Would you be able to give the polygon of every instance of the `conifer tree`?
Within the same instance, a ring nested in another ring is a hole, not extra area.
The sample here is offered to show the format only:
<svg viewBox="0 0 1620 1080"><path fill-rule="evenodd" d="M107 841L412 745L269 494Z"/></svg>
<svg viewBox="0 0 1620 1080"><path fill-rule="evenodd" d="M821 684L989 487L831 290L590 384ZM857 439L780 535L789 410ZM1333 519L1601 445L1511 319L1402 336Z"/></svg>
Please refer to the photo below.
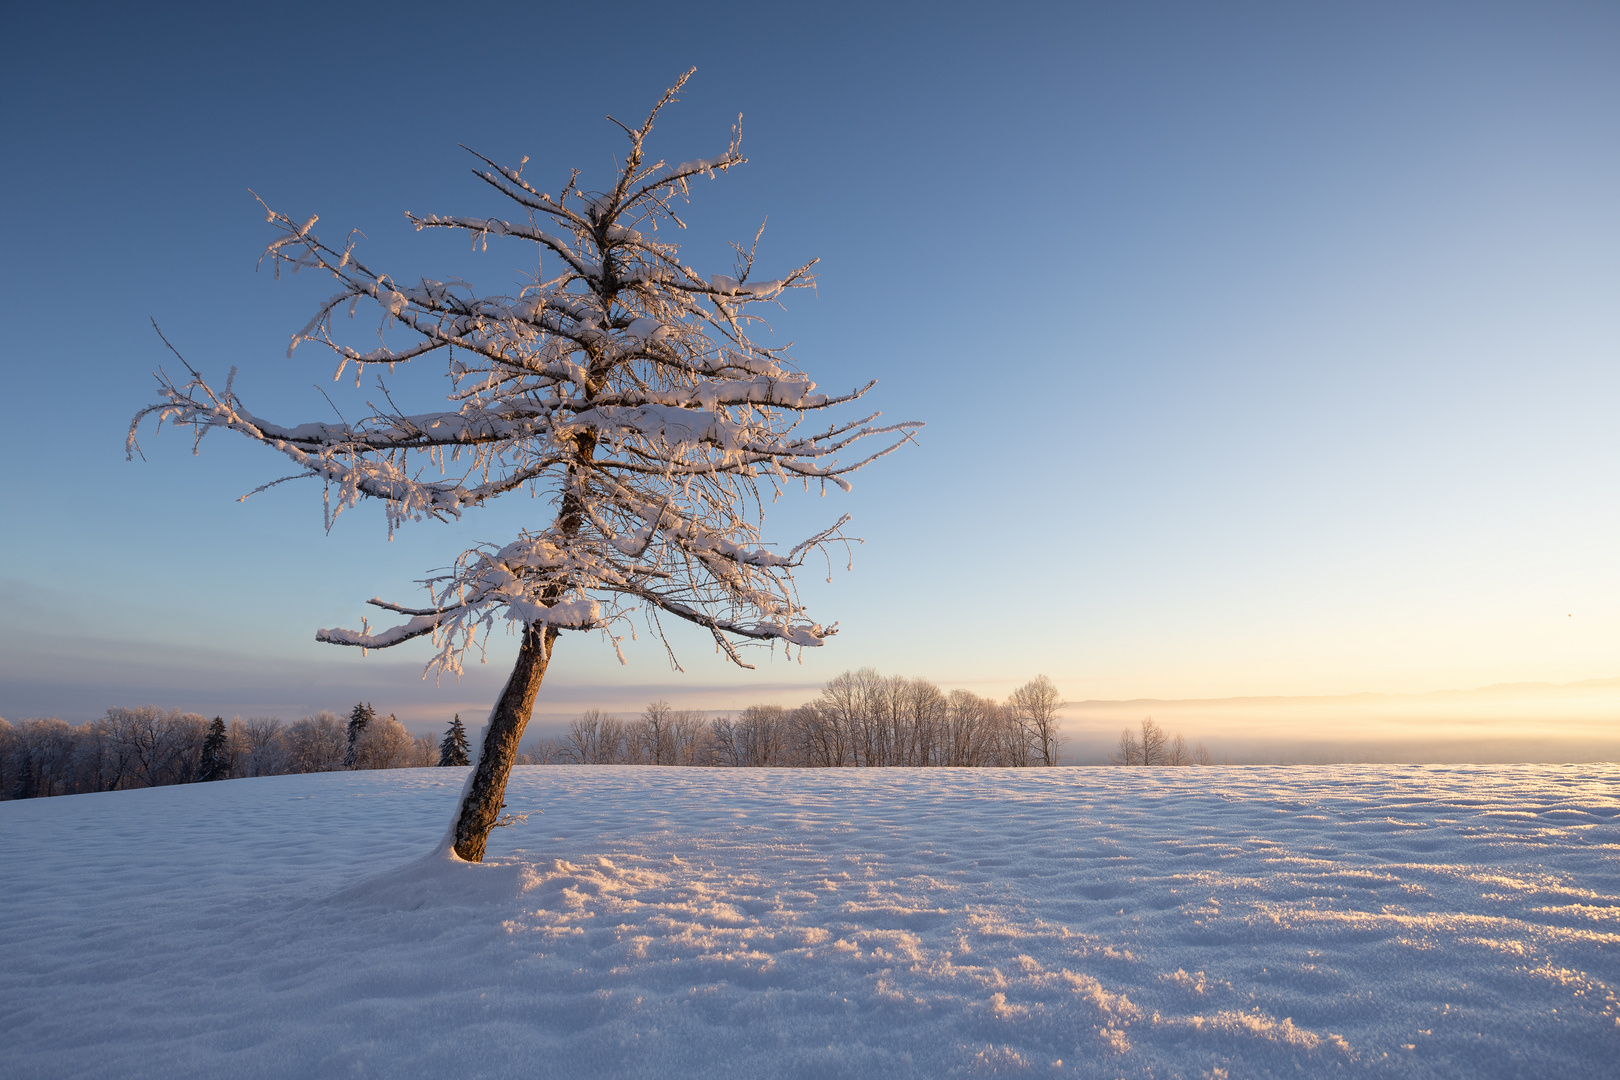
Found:
<svg viewBox="0 0 1620 1080"><path fill-rule="evenodd" d="M440 753L439 766L465 766L470 765L468 736L457 712L440 745Z"/></svg>
<svg viewBox="0 0 1620 1080"><path fill-rule="evenodd" d="M228 749L228 738L225 725L222 717L216 716L211 723L203 747L196 780L200 782L227 779L230 772L230 757Z"/></svg>
<svg viewBox="0 0 1620 1080"><path fill-rule="evenodd" d="M352 769L356 767L358 741L370 722L375 719L375 711L369 703L357 703L350 715L347 731L347 750L344 762L344 768Z"/></svg>

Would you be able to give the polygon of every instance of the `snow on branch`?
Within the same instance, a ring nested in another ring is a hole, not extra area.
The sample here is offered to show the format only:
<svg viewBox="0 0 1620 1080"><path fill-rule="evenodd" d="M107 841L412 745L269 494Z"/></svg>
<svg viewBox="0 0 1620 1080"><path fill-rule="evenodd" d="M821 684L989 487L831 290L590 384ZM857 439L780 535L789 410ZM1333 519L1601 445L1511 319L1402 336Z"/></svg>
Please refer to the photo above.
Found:
<svg viewBox="0 0 1620 1080"><path fill-rule="evenodd" d="M644 149L660 110L675 100L688 71L638 127L620 124L630 144L616 175L600 191L583 188L577 171L551 193L531 185L522 172L477 154L476 176L515 206L513 218L407 214L412 228L459 231L481 250L493 241L526 245L552 277L538 273L509 295L481 294L463 280L396 277L359 259L357 233L330 244L315 231L319 218L264 209L274 234L263 255L274 271L326 273L337 286L288 346L315 343L332 350L338 377L380 366L403 386L376 385L381 397L356 419L281 425L252 414L233 390L234 374L218 389L188 364L184 382L158 371L159 397L131 423L126 451L138 454L137 433L147 419L191 429L197 441L214 428L236 432L279 453L324 486L328 528L340 511L368 498L384 503L389 530L411 520L452 518L505 493L527 488L554 517L506 544L465 550L448 570L423 582L432 603L419 608L372 600L404 621L380 630L321 629L318 640L372 650L430 637L438 670L458 671L464 653L501 622L603 632L617 645L620 627L639 611L658 629L663 614L703 627L726 656L741 665L738 647L751 641L813 648L835 631L809 618L798 601L793 574L807 556L843 543L846 519L782 552L760 534L760 510L789 485L849 487L848 475L914 438L918 422L879 424L877 413L801 431L805 418L865 397L873 383L839 396L822 393L783 350L753 340L764 321L756 308L814 284L813 261L767 280L753 279L759 239L737 251L731 273L699 273L667 238L694 183L741 165L739 125L723 153L670 165ZM440 408L408 413L393 406L394 391L421 387L408 376L434 357L444 362L450 388ZM358 348L339 330L364 307L378 317L372 345Z"/></svg>

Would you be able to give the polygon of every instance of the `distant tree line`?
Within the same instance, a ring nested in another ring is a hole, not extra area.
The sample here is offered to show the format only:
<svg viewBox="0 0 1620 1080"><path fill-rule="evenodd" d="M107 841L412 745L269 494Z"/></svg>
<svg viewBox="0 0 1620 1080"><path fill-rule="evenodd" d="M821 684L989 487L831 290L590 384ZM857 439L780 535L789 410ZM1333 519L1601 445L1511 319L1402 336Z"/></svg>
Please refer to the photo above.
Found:
<svg viewBox="0 0 1620 1080"><path fill-rule="evenodd" d="M1060 727L1058 691L1044 675L1021 686L1004 702L960 690L945 692L928 680L883 675L868 667L834 677L816 699L791 709L775 704L755 704L737 714L709 718L703 711L674 709L665 701L650 703L640 716L628 721L593 709L573 720L564 735L532 744L519 763L627 764L752 767L1056 766L1064 740Z"/></svg>
<svg viewBox="0 0 1620 1080"><path fill-rule="evenodd" d="M1170 738L1151 717L1141 721L1139 733L1129 728L1123 729L1110 764L1125 766L1203 766L1213 764L1211 755L1201 742L1190 748L1179 732Z"/></svg>
<svg viewBox="0 0 1620 1080"><path fill-rule="evenodd" d="M592 709L575 718L560 737L537 740L518 759L519 764L630 764L741 767L1020 767L1057 765L1064 742L1057 689L1044 675L1025 683L1003 702L962 690L944 691L926 679L886 676L866 667L836 676L816 698L795 708L766 703L712 718L705 711L673 709L666 701L653 702L630 721ZM104 717L75 726L58 719L30 719L15 725L0 718L0 799L16 799L284 774L471 764L468 735L458 713L441 738L409 734L394 715L380 716L364 702L346 717L325 710L287 725L278 718L214 718L151 706L109 709ZM1180 735L1168 736L1151 718L1123 732L1111 762L1118 765L1208 765L1212 759L1201 744L1190 748Z"/></svg>
<svg viewBox="0 0 1620 1080"><path fill-rule="evenodd" d="M405 768L440 764L441 747L432 736L411 736L393 715L378 717L369 704L357 705L347 720L326 710L288 724L277 718L214 718L151 706L109 709L104 717L75 726L56 718L26 720L17 725L0 718L0 799L15 799L160 786L236 778L355 769Z"/></svg>

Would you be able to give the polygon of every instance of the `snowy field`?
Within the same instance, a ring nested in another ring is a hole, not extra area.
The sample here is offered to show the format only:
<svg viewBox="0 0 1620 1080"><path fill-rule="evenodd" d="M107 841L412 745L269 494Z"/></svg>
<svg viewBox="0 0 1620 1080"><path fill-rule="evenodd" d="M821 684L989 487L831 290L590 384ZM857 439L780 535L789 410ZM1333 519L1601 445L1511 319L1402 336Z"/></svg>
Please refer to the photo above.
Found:
<svg viewBox="0 0 1620 1080"><path fill-rule="evenodd" d="M1312 767L1308 768L781 771L582 767L520 767L507 797L511 811L544 811L494 835L486 865L417 860L441 838L464 770L317 774L0 804L0 1073L7 1077L857 1077L1014 1075L1108 1077L1617 1077L1620 1067L1620 767Z"/></svg>

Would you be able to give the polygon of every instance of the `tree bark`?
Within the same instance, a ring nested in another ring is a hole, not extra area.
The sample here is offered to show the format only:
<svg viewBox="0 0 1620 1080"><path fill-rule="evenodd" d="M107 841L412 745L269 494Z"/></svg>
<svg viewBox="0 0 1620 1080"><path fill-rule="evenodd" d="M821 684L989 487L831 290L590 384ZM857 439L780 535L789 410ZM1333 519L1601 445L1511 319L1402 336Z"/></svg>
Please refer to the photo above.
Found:
<svg viewBox="0 0 1620 1080"><path fill-rule="evenodd" d="M483 740L472 783L462 801L457 820L453 848L458 857L471 862L482 862L489 833L498 824L504 804L504 791L559 632L555 627L527 624L515 666L494 711Z"/></svg>

